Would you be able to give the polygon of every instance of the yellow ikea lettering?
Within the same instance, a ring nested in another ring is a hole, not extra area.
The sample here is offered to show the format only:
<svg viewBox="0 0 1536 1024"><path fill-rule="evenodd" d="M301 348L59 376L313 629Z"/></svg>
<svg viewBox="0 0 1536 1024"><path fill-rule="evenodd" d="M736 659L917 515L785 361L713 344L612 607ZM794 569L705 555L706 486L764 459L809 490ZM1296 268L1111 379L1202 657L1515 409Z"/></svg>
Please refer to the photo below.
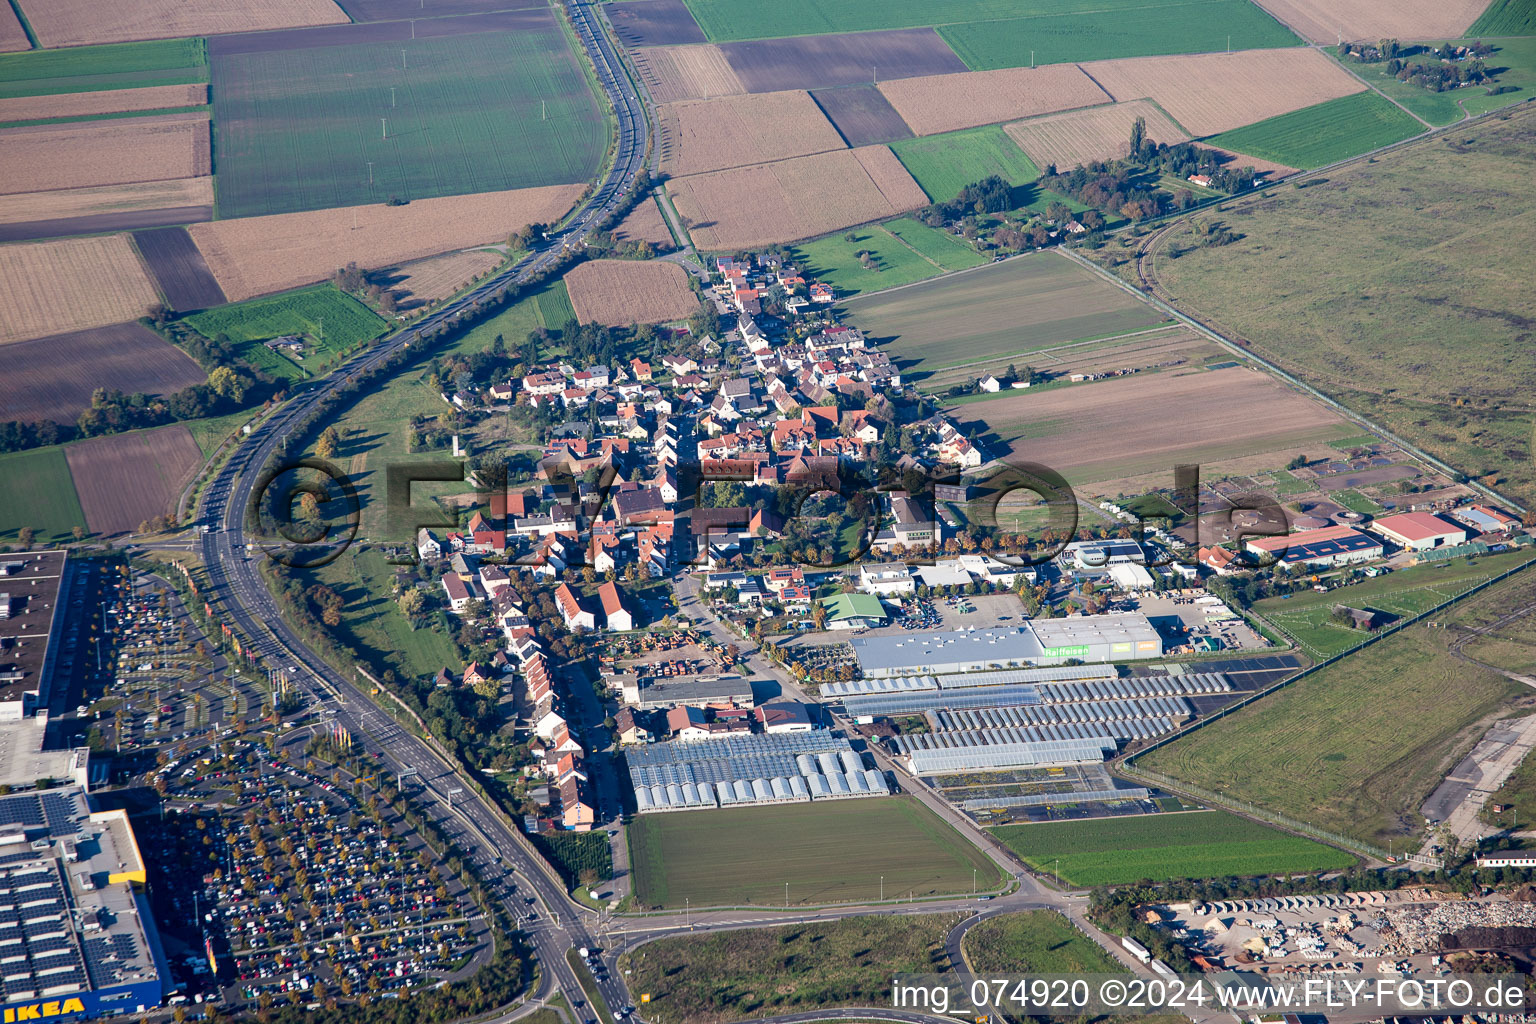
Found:
<svg viewBox="0 0 1536 1024"><path fill-rule="evenodd" d="M20 1021L40 1020L44 1018L84 1012L83 1002L78 998L72 998L61 1001L53 1001L5 1009L3 1016L4 1024L15 1024Z"/></svg>

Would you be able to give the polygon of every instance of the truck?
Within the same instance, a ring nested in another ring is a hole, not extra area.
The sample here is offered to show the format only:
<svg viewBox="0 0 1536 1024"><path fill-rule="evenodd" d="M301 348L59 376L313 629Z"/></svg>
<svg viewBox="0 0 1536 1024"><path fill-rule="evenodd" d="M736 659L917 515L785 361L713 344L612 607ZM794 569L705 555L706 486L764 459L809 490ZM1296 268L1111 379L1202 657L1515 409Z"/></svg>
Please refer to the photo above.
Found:
<svg viewBox="0 0 1536 1024"><path fill-rule="evenodd" d="M1136 958L1141 964L1147 964L1151 962L1151 956L1148 950L1141 944L1128 936L1121 939L1122 946Z"/></svg>

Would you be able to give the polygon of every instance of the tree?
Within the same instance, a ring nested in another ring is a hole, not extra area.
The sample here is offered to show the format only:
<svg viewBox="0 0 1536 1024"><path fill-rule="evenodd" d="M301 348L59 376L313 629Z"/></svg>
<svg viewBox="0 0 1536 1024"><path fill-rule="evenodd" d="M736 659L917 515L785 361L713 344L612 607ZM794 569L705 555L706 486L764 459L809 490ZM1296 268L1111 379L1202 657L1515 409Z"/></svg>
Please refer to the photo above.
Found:
<svg viewBox="0 0 1536 1024"><path fill-rule="evenodd" d="M1132 160L1140 160L1147 142L1146 135L1146 125L1144 117L1137 117L1133 124L1130 135L1129 153Z"/></svg>
<svg viewBox="0 0 1536 1024"><path fill-rule="evenodd" d="M425 595L419 588L411 587L401 593L398 602L401 613L409 620L415 619L421 616L425 608L426 600Z"/></svg>
<svg viewBox="0 0 1536 1024"><path fill-rule="evenodd" d="M316 453L320 458L329 460L336 456L339 446L340 435L332 425L326 428L319 436L316 443Z"/></svg>
<svg viewBox="0 0 1536 1024"><path fill-rule="evenodd" d="M23 526L18 532L18 544L25 550L31 547L35 538L35 530L29 526Z"/></svg>
<svg viewBox="0 0 1536 1024"><path fill-rule="evenodd" d="M227 366L219 366L209 373L207 386L216 394L237 406L243 402L246 392L246 381L231 368Z"/></svg>
<svg viewBox="0 0 1536 1024"><path fill-rule="evenodd" d="M824 629L826 624L827 614L825 606L819 602L812 606L812 619L815 626L818 630Z"/></svg>
<svg viewBox="0 0 1536 1024"><path fill-rule="evenodd" d="M77 525L72 528L72 536L76 542L83 541L88 534L84 526Z"/></svg>

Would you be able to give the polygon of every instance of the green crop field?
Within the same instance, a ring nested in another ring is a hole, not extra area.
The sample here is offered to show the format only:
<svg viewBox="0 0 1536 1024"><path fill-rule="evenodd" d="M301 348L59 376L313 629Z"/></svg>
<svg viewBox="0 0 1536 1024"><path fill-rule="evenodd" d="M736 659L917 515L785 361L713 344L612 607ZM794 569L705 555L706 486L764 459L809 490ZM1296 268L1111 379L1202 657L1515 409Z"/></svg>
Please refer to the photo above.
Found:
<svg viewBox="0 0 1536 1024"><path fill-rule="evenodd" d="M1529 0L1494 0L1468 30L1468 37L1484 37L1536 35L1536 5Z"/></svg>
<svg viewBox="0 0 1536 1024"><path fill-rule="evenodd" d="M1155 325L1164 319L1155 309L1052 252L1015 258L891 293L850 300L845 307L853 323L874 338L892 339L882 345L915 381L944 368L987 362L1004 363L1053 344L1109 336Z"/></svg>
<svg viewBox="0 0 1536 1024"><path fill-rule="evenodd" d="M1354 857L1314 841L1296 837L1240 817L1215 810L1005 826L991 831L1037 871L1060 874L1062 881L1081 886L1129 884L1146 879L1161 881L1189 878L1266 875L1339 869L1355 863Z"/></svg>
<svg viewBox="0 0 1536 1024"><path fill-rule="evenodd" d="M1318 167L1355 156L1381 146L1406 139L1425 130L1424 126L1396 106L1372 92L1363 92L1332 100L1214 136L1209 142L1224 148L1304 169Z"/></svg>
<svg viewBox="0 0 1536 1024"><path fill-rule="evenodd" d="M1142 55L1299 45L1300 41L1259 7L1244 0L898 0L873 4L860 0L794 0L766 5L749 0L684 0L710 42L933 26L972 69L1025 66L1033 51L1036 64Z"/></svg>
<svg viewBox="0 0 1536 1024"><path fill-rule="evenodd" d="M537 306L538 314L543 326L553 330L561 329L568 321L576 319L576 314L571 304L566 286L563 279L554 282L533 296L533 300Z"/></svg>
<svg viewBox="0 0 1536 1024"><path fill-rule="evenodd" d="M1536 609L1536 569L1519 575L1510 587L1500 589L1506 603L1496 605L1486 601L1472 601L1458 619L1465 626L1487 630L1484 634L1468 643L1462 650L1470 657L1497 668L1524 674L1536 673L1536 610L1518 614L1523 609ZM1532 798L1536 800L1536 787L1532 787Z"/></svg>
<svg viewBox="0 0 1536 1024"><path fill-rule="evenodd" d="M1002 915L980 922L967 931L962 940L962 951L967 965L972 971L985 974L1000 971L1037 974L1125 974L1124 968L1060 913L1036 910Z"/></svg>
<svg viewBox="0 0 1536 1024"><path fill-rule="evenodd" d="M359 301L327 284L224 306L187 317L187 322L207 338L223 333L236 343L240 356L275 375L291 379L305 376L338 354L389 331L388 323ZM262 341L288 335L302 335L307 341L302 359L297 361L266 348Z"/></svg>
<svg viewBox="0 0 1536 1024"><path fill-rule="evenodd" d="M0 55L0 98L16 97L193 83L208 79L206 42L200 38L191 38L52 49Z"/></svg>
<svg viewBox="0 0 1536 1024"><path fill-rule="evenodd" d="M1383 507L1375 501L1353 489L1345 489L1334 494L1333 498L1340 504L1352 511L1367 515L1375 515L1383 511Z"/></svg>
<svg viewBox="0 0 1536 1024"><path fill-rule="evenodd" d="M942 26L938 32L971 69L982 70L1016 67L1026 64L1032 55L1036 64L1047 64L1169 54L1274 48L1300 45L1299 39L1250 0L1196 0L1188 3L1152 5L1131 11L1116 9L1052 14Z"/></svg>
<svg viewBox="0 0 1536 1024"><path fill-rule="evenodd" d="M663 938L626 953L619 959L631 992L649 994L645 1017L673 1024L713 1024L840 1006L879 1006L890 997L890 978L902 973L931 974L950 968L945 951L945 937L962 918L958 913L904 916L864 916L767 928L748 928ZM722 830L730 827L718 817L735 811L668 814L660 817L711 816Z"/></svg>
<svg viewBox="0 0 1536 1024"><path fill-rule="evenodd" d="M1307 590L1284 598L1266 598L1256 603L1252 609L1272 625L1290 635L1315 659L1327 658L1356 646L1368 637L1366 633L1334 623L1330 611L1337 604L1387 613L1396 618L1410 617L1449 601L1513 566L1536 557L1536 551L1528 548L1509 553L1431 563L1407 568L1323 593Z"/></svg>
<svg viewBox="0 0 1536 1024"><path fill-rule="evenodd" d="M1526 506L1536 502L1536 428L1528 396L1536 393L1536 351L1529 343L1529 324L1536 320L1536 255L1526 241L1536 229L1536 196L1529 187L1531 150L1536 144L1536 110L1526 105L1436 138L1414 142L1376 159L1325 173L1328 180L1225 204L1219 219L1240 238L1232 244L1142 263L1160 295L1352 409L1471 476L1497 485ZM1476 181L1477 203L1455 201ZM1394 240L1391 260L1381 258L1383 238Z"/></svg>
<svg viewBox="0 0 1536 1024"><path fill-rule="evenodd" d="M831 285L839 296L844 297L905 285L941 274L946 268L926 258L882 225L861 227L795 246L797 257L806 273ZM858 257L866 251L872 261L870 269L865 269ZM852 241L847 240L848 233L854 237Z"/></svg>
<svg viewBox="0 0 1536 1024"><path fill-rule="evenodd" d="M995 866L953 829L911 797L895 796L797 805L735 808L713 812L639 815L627 828L637 897L643 904L660 907L757 905L782 906L786 901L799 905L878 899L882 875L887 898L970 892L974 879L981 890L994 889L1001 881Z"/></svg>
<svg viewBox="0 0 1536 1024"><path fill-rule="evenodd" d="M889 146L930 198L937 202L953 199L964 186L996 174L1015 185L1027 184L1039 177L1040 171L1000 126L990 125L974 129L896 141Z"/></svg>
<svg viewBox="0 0 1536 1024"><path fill-rule="evenodd" d="M1422 835L1421 804L1476 738L1479 723L1508 712L1511 700L1529 692L1528 688L1452 655L1447 646L1461 631L1461 617L1481 615L1486 608L1508 608L1508 594L1522 583L1522 573L1434 616L1437 629L1421 624L1402 630L1139 759L1140 765L1314 825L1386 847L1389 840Z"/></svg>
<svg viewBox="0 0 1536 1024"><path fill-rule="evenodd" d="M885 222L882 227L926 258L938 264L946 270L964 269L988 262L987 258L979 253L961 238L930 227L910 218L903 218Z"/></svg>
<svg viewBox="0 0 1536 1024"><path fill-rule="evenodd" d="M1389 97L1436 126L1448 125L1468 115L1475 115L1528 100L1536 93L1536 37L1483 39L1495 48L1495 52L1486 59L1486 64L1496 72L1493 87L1471 86L1438 92L1399 80L1388 72L1386 63L1362 64L1345 61L1344 66ZM1464 45L1474 40L1470 38L1458 41Z"/></svg>
<svg viewBox="0 0 1536 1024"><path fill-rule="evenodd" d="M71 539L72 527L87 525L61 445L21 452L0 455L0 473L8 483L0 494L0 541L14 542L21 527L32 527L37 543Z"/></svg>
<svg viewBox="0 0 1536 1024"><path fill-rule="evenodd" d="M415 40L223 55L215 53L213 66L218 211L222 218L479 192L585 181L595 175L608 141L607 119L551 13L544 25L517 32L487 32Z"/></svg>

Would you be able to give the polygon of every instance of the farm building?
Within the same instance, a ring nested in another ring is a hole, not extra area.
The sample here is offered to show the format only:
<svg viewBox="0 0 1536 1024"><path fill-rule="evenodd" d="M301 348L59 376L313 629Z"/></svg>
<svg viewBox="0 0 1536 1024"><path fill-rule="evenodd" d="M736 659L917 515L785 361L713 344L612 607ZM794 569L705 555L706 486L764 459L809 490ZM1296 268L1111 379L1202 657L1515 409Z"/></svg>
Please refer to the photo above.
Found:
<svg viewBox="0 0 1536 1024"><path fill-rule="evenodd" d="M736 703L749 705L754 701L750 680L735 676L694 675L681 677L635 678L623 683L622 694L625 703L636 709L645 710L671 706L689 706L702 707L706 705Z"/></svg>
<svg viewBox="0 0 1536 1024"><path fill-rule="evenodd" d="M1060 664L1070 659L1088 662L1128 661L1162 656L1162 640L1145 615L1138 613L1076 616L1058 620L1028 620L1021 627L961 630L854 639L851 643L865 678L971 672Z"/></svg>
<svg viewBox="0 0 1536 1024"><path fill-rule="evenodd" d="M827 612L826 627L835 630L874 627L884 624L887 617L879 598L869 594L850 593L836 595L822 600L821 605Z"/></svg>
<svg viewBox="0 0 1536 1024"><path fill-rule="evenodd" d="M1485 505L1472 505L1455 510L1451 515L1455 519L1482 533L1513 532L1521 526L1519 520L1496 508Z"/></svg>
<svg viewBox="0 0 1536 1024"><path fill-rule="evenodd" d="M909 569L903 562L861 564L859 571L859 588L866 593L878 595L897 595L914 593L916 584Z"/></svg>
<svg viewBox="0 0 1536 1024"><path fill-rule="evenodd" d="M1379 519L1372 524L1373 531L1408 550L1417 551L1463 543L1468 538L1466 529L1430 513L1422 512L1412 512Z"/></svg>
<svg viewBox="0 0 1536 1024"><path fill-rule="evenodd" d="M1301 535L1256 538L1247 541L1247 550L1256 556L1273 555L1286 564L1303 564L1324 566L1341 565L1367 561L1382 557L1384 548L1381 542L1349 526L1336 526L1320 530L1308 531Z"/></svg>
<svg viewBox="0 0 1536 1024"><path fill-rule="evenodd" d="M891 790L882 772L867 768L848 740L824 728L807 731L723 736L686 743L661 743L626 751L637 813L642 813L887 795Z"/></svg>

